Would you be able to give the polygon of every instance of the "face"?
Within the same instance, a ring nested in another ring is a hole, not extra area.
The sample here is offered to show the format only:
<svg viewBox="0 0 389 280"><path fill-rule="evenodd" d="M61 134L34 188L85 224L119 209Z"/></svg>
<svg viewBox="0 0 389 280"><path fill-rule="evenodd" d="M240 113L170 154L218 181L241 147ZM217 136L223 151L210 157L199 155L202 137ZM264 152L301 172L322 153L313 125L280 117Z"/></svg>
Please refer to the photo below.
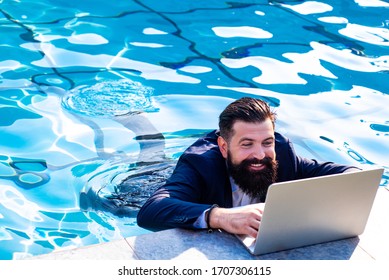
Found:
<svg viewBox="0 0 389 280"><path fill-rule="evenodd" d="M264 201L269 185L275 181L277 163L275 160L275 142L273 125L270 119L263 122L250 123L239 121L235 122L233 129L233 135L228 143L221 137L217 138L220 150L224 158L226 158L229 171L231 176L243 191L253 197L259 196Z"/></svg>
<svg viewBox="0 0 389 280"><path fill-rule="evenodd" d="M218 141L219 147L223 157L227 159L228 153L232 156L231 160L233 164L239 164L246 159L256 159L261 160L266 157L268 157L274 160L275 158L275 147L274 130L273 125L270 119L267 119L266 121L258 123L249 123L241 121L237 121L233 126L234 133L230 140L229 145L223 138L219 137ZM262 170L265 165L257 164L252 164L249 168L254 171Z"/></svg>

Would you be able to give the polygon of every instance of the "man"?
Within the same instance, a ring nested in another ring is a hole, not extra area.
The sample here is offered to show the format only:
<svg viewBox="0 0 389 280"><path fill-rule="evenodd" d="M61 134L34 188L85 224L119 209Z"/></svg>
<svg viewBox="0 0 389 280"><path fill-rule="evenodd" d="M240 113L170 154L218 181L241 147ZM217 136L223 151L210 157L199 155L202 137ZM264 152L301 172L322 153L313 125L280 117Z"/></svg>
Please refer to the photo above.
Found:
<svg viewBox="0 0 389 280"><path fill-rule="evenodd" d="M172 175L163 186L158 189L147 201L140 210L137 217L139 226L154 230L179 227L194 229L198 228L221 229L231 233L240 234L245 234L256 237L259 228L268 187L272 183L326 175L349 171L356 168L327 162L323 163L297 156L290 141L275 131L275 114L264 101L252 98L245 97L231 103L219 116L219 131L214 131L199 139L185 151L179 159Z"/></svg>

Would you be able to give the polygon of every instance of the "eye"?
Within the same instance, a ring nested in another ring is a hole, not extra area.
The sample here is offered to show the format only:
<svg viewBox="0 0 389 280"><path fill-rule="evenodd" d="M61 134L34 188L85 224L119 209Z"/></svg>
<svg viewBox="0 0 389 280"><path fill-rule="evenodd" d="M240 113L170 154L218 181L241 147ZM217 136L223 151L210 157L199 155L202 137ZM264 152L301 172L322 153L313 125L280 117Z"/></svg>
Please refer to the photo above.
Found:
<svg viewBox="0 0 389 280"><path fill-rule="evenodd" d="M252 146L252 142L244 142L240 145L245 148L250 147Z"/></svg>
<svg viewBox="0 0 389 280"><path fill-rule="evenodd" d="M264 143L263 141L263 145L266 147L269 147L273 145L274 141L266 141Z"/></svg>

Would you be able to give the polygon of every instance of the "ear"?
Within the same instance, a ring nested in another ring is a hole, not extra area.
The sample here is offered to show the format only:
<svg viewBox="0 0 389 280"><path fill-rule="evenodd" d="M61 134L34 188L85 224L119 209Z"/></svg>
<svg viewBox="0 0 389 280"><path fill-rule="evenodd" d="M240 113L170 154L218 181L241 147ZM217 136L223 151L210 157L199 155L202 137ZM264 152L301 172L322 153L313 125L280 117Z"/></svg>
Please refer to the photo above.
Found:
<svg viewBox="0 0 389 280"><path fill-rule="evenodd" d="M228 145L224 138L220 136L219 136L217 140L217 141L219 148L220 152L221 152L223 157L226 159L227 158L228 150Z"/></svg>

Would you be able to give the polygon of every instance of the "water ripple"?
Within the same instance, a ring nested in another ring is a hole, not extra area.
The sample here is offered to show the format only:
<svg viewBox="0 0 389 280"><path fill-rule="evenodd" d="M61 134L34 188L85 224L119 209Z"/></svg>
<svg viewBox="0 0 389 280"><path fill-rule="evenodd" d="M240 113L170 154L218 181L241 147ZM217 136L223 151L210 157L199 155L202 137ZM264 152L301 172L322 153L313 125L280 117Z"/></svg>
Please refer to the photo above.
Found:
<svg viewBox="0 0 389 280"><path fill-rule="evenodd" d="M140 164L122 165L110 166L110 168L97 172L89 179L80 195L80 207L85 210L97 210L111 212L118 216L135 217L138 211L152 193L166 181L172 173L177 161L171 161L159 162L145 165Z"/></svg>
<svg viewBox="0 0 389 280"><path fill-rule="evenodd" d="M96 117L109 117L121 115L132 114L143 112L154 112L159 110L154 105L151 97L153 93L153 88L144 86L141 83L122 79L124 80L112 81L105 81L89 86L81 86L74 89L66 96L62 99L62 104L67 110L84 115Z"/></svg>

